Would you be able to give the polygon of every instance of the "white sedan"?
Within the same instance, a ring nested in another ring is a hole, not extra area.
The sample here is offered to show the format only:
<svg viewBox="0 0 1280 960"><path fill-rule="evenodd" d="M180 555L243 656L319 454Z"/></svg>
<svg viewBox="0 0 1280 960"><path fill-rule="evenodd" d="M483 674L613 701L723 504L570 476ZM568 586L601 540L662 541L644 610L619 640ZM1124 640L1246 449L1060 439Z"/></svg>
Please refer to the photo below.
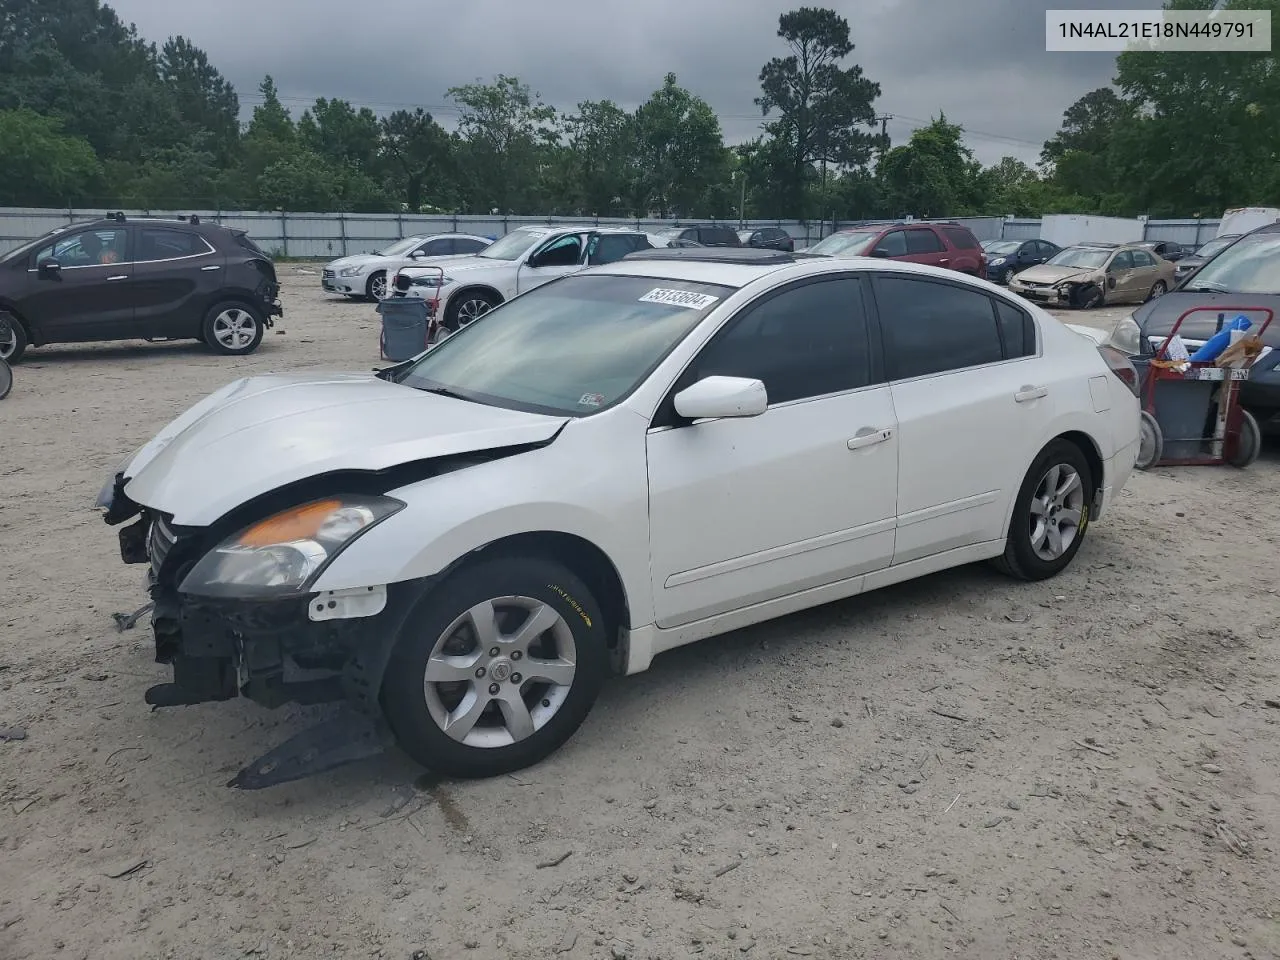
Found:
<svg viewBox="0 0 1280 960"><path fill-rule="evenodd" d="M448 233L444 234L410 236L397 241L376 253L353 255L334 260L325 266L322 273L322 286L325 291L381 301L387 294L388 274L392 275L407 261L427 263L439 263L462 258L481 252L492 243L491 238L466 234Z"/></svg>
<svg viewBox="0 0 1280 960"><path fill-rule="evenodd" d="M990 283L942 269L870 259L807 258L756 250L654 250L557 280L506 302L427 353L376 374L294 373L237 380L190 409L123 463L99 499L119 531L124 560L150 564L157 658L173 666L174 682L151 688L147 701L160 706L246 696L266 705L346 698L379 723L420 763L452 775L495 775L535 763L565 743L584 720L610 671L637 674L663 651L768 619L963 564L985 560L1026 581L1052 577L1073 561L1092 523L1107 514L1133 468L1139 444L1139 405L1129 361Z"/></svg>
<svg viewBox="0 0 1280 960"><path fill-rule="evenodd" d="M463 262L433 264L421 267L406 264L394 278L405 277L435 300L445 331L456 331L499 304L544 283L591 266L612 263L633 252L669 246L667 238L627 228L580 226L525 226L509 232L478 255Z"/></svg>

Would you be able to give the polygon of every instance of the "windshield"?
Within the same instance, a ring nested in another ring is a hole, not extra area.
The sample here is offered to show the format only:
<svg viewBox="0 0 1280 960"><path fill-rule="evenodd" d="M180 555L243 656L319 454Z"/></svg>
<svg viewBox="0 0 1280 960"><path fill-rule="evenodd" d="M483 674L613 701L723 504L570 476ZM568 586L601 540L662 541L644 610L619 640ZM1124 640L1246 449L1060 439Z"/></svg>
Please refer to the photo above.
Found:
<svg viewBox="0 0 1280 960"><path fill-rule="evenodd" d="M1194 256L1207 259L1215 256L1238 238L1234 236L1225 236L1208 241L1196 250Z"/></svg>
<svg viewBox="0 0 1280 960"><path fill-rule="evenodd" d="M1047 262L1048 265L1088 269L1099 269L1108 261L1113 251L1108 249L1070 248L1058 253Z"/></svg>
<svg viewBox="0 0 1280 960"><path fill-rule="evenodd" d="M1280 294L1280 233L1269 232L1245 236L1199 269L1185 289L1242 294Z"/></svg>
<svg viewBox="0 0 1280 960"><path fill-rule="evenodd" d="M807 253L827 255L862 251L865 247L879 236L881 230L844 233L836 233L829 236L808 249Z"/></svg>
<svg viewBox="0 0 1280 960"><path fill-rule="evenodd" d="M1021 241L1002 241L990 242L986 247L986 252L993 254L1002 255L1016 252L1021 247Z"/></svg>
<svg viewBox="0 0 1280 960"><path fill-rule="evenodd" d="M401 256L407 253L423 242L424 238L415 236L402 239L379 251L377 255L383 257L390 257Z"/></svg>
<svg viewBox="0 0 1280 960"><path fill-rule="evenodd" d="M508 261L513 261L519 258L530 249L533 244L549 235L549 231L520 228L507 234L494 242L480 252L478 256L486 258Z"/></svg>
<svg viewBox="0 0 1280 960"><path fill-rule="evenodd" d="M631 393L674 346L734 289L717 285L654 278L580 275L567 277L533 290L500 306L435 347L402 374L399 382L418 389L446 392L478 403L561 416L586 416L612 405Z"/></svg>

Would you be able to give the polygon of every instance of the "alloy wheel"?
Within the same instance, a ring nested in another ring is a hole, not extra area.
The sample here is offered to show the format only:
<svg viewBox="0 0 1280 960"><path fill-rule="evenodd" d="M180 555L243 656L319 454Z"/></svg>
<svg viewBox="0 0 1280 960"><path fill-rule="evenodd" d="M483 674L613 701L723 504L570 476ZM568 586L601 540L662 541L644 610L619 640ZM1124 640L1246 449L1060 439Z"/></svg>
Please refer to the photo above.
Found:
<svg viewBox="0 0 1280 960"><path fill-rule="evenodd" d="M388 290L388 282L386 274L382 273L372 278L369 287L370 293L373 299L377 300L381 300L386 298Z"/></svg>
<svg viewBox="0 0 1280 960"><path fill-rule="evenodd" d="M252 314L241 308L233 307L224 310L215 317L213 324L213 335L217 342L229 351L238 352L248 348L253 342L257 332L257 320Z"/></svg>
<svg viewBox="0 0 1280 960"><path fill-rule="evenodd" d="M492 306L487 299L477 297L466 300L459 307L457 314L459 326L464 326L472 322L490 311Z"/></svg>
<svg viewBox="0 0 1280 960"><path fill-rule="evenodd" d="M445 734L466 746L495 749L525 740L546 725L563 706L573 685L577 667L577 652L571 628L553 607L537 599L521 596L507 596L480 602L457 617L436 640L423 675L423 692L430 717Z"/></svg>
<svg viewBox="0 0 1280 960"><path fill-rule="evenodd" d="M9 360L16 351L18 343L18 336L17 331L11 328L5 333L0 335L0 359Z"/></svg>
<svg viewBox="0 0 1280 960"><path fill-rule="evenodd" d="M1069 464L1062 463L1050 467L1039 481L1031 501L1029 532L1032 548L1040 559L1050 561L1058 559L1068 551L1079 533L1084 516L1085 496L1084 486L1077 470Z"/></svg>

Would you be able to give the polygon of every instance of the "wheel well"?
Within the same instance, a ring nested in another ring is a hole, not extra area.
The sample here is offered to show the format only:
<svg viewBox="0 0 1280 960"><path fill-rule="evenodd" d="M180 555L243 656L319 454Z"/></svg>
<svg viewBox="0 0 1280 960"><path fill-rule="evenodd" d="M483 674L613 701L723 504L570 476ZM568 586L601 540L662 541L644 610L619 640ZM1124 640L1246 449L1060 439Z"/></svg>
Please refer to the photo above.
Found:
<svg viewBox="0 0 1280 960"><path fill-rule="evenodd" d="M23 331L29 344L33 346L39 346L34 337L31 325L19 311L13 307L5 304L0 304L0 313L6 313L23 328Z"/></svg>
<svg viewBox="0 0 1280 960"><path fill-rule="evenodd" d="M480 292L491 298L497 303L501 303L505 301L500 293L495 289L490 286L479 284L464 287L455 293L450 298L449 305L451 309L454 303L460 303L460 297L466 293Z"/></svg>
<svg viewBox="0 0 1280 960"><path fill-rule="evenodd" d="M1077 431L1069 431L1056 438L1072 443L1081 451L1089 466L1094 485L1092 506L1096 506L1097 502L1100 498L1104 479L1103 475L1104 470L1102 457L1093 439L1083 432Z"/></svg>
<svg viewBox="0 0 1280 960"><path fill-rule="evenodd" d="M630 617L626 596L619 573L611 560L598 546L576 535L550 531L517 534L491 543L472 554L472 558L488 558L498 555L507 555L544 557L563 564L583 580L599 604L609 626L607 633L611 650L617 647L620 629L629 627Z"/></svg>

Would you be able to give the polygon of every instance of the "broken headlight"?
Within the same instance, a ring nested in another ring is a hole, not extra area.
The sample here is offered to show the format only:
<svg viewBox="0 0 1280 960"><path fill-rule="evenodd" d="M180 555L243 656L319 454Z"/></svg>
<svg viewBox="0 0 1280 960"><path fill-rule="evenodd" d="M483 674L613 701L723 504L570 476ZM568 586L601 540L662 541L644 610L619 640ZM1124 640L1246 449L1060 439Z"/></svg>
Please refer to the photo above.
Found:
<svg viewBox="0 0 1280 960"><path fill-rule="evenodd" d="M210 597L239 598L262 598L302 592L342 550L369 529L405 507L403 502L384 496L343 495L315 501L280 512L249 527L223 541L196 564L180 586L181 592Z"/></svg>

